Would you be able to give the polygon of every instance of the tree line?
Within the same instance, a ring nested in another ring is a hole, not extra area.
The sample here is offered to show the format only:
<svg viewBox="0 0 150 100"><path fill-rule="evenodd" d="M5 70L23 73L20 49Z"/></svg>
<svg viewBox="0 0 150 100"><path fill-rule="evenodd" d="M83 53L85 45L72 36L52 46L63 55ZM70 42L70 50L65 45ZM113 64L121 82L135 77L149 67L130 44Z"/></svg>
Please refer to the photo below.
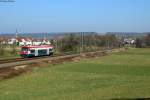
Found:
<svg viewBox="0 0 150 100"><path fill-rule="evenodd" d="M150 34L149 34L144 37L140 38L136 38L136 46L137 48L150 47Z"/></svg>
<svg viewBox="0 0 150 100"><path fill-rule="evenodd" d="M81 34L69 33L71 34L66 34L61 38L56 40L52 39L51 42L53 46L54 44L55 50L55 51L60 53L65 52L71 52L77 53L81 52L94 51L105 49L116 48L125 46L124 45L122 38L121 40L114 35L112 34L100 35L95 33L91 34L79 33ZM16 55L18 50L17 49L17 44L11 45L2 44L2 41L0 41L0 56L2 56L6 54L11 55ZM144 47L150 47L150 34L149 34L146 36L141 38L137 38L135 43L135 47L139 48Z"/></svg>
<svg viewBox="0 0 150 100"><path fill-rule="evenodd" d="M106 48L115 48L121 46L121 44L120 40L117 39L115 35L107 35L91 34L85 34L83 33L79 34L69 33L71 34L66 34L63 38L56 40L58 41L52 42L56 48L58 52L70 52L68 51L77 52L93 51L94 51Z"/></svg>

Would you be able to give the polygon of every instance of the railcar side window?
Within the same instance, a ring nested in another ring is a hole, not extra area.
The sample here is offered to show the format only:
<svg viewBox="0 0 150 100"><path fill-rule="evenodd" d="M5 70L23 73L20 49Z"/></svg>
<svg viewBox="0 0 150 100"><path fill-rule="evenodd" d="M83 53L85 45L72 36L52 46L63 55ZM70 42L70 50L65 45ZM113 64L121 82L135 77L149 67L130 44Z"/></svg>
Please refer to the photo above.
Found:
<svg viewBox="0 0 150 100"><path fill-rule="evenodd" d="M38 50L38 54L41 55L47 55L47 49L41 49L43 50Z"/></svg>
<svg viewBox="0 0 150 100"><path fill-rule="evenodd" d="M31 50L31 53L35 53L35 50Z"/></svg>

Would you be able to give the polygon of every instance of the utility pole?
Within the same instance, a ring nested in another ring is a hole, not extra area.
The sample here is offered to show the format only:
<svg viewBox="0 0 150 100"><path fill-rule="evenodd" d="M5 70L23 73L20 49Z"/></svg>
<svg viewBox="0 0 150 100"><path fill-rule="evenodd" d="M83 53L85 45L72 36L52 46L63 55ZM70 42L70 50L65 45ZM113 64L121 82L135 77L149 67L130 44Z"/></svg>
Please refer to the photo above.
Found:
<svg viewBox="0 0 150 100"><path fill-rule="evenodd" d="M83 48L84 44L84 33L82 31L82 53L84 50L84 46Z"/></svg>
<svg viewBox="0 0 150 100"><path fill-rule="evenodd" d="M18 41L17 42L18 34L18 30L16 28L16 32L15 37L16 38L15 40L16 44L15 42L16 45Z"/></svg>
<svg viewBox="0 0 150 100"><path fill-rule="evenodd" d="M80 52L83 52L84 38L84 34L85 33L81 32L81 37L80 48Z"/></svg>
<svg viewBox="0 0 150 100"><path fill-rule="evenodd" d="M15 36L17 40L18 34L18 30L16 28L16 35Z"/></svg>
<svg viewBox="0 0 150 100"><path fill-rule="evenodd" d="M55 43L55 49L57 53L58 50L58 40L56 38Z"/></svg>
<svg viewBox="0 0 150 100"><path fill-rule="evenodd" d="M108 49L110 49L110 42L108 38Z"/></svg>

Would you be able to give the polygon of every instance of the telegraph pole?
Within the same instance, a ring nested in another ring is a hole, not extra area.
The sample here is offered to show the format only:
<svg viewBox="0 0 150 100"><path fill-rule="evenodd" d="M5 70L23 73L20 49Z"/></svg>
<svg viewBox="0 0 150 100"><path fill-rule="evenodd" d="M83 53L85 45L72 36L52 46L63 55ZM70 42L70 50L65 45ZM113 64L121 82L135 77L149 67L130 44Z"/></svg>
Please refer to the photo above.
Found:
<svg viewBox="0 0 150 100"><path fill-rule="evenodd" d="M110 49L110 42L108 38L108 49Z"/></svg>
<svg viewBox="0 0 150 100"><path fill-rule="evenodd" d="M15 36L17 40L18 34L18 30L16 28L16 35Z"/></svg>
<svg viewBox="0 0 150 100"><path fill-rule="evenodd" d="M15 42L16 45L18 41L17 42L18 34L18 30L16 28L16 32L15 37L16 38L15 40L16 44Z"/></svg>
<svg viewBox="0 0 150 100"><path fill-rule="evenodd" d="M84 33L82 31L82 53L84 50L84 46L83 48L84 42Z"/></svg>
<svg viewBox="0 0 150 100"><path fill-rule="evenodd" d="M84 33L82 32L79 34L81 35L80 48L80 53L83 52L84 39Z"/></svg>

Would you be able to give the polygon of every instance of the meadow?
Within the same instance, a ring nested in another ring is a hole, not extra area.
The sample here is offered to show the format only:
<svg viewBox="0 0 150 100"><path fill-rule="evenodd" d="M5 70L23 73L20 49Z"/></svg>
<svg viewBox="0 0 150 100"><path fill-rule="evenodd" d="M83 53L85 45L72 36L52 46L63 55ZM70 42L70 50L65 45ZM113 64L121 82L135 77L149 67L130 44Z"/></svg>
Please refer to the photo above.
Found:
<svg viewBox="0 0 150 100"><path fill-rule="evenodd" d="M16 58L20 57L19 53L21 48L15 45L4 45L0 44L0 60L2 60L7 59L5 60L9 59Z"/></svg>
<svg viewBox="0 0 150 100"><path fill-rule="evenodd" d="M62 64L56 65L50 65L38 68L34 68L32 72L29 72L11 79L0 81L0 100L104 100L132 98L146 98L150 97L150 49L146 48L139 49L131 48L127 51L110 54L109 55L97 58L84 59L80 61L76 62L67 62Z"/></svg>

